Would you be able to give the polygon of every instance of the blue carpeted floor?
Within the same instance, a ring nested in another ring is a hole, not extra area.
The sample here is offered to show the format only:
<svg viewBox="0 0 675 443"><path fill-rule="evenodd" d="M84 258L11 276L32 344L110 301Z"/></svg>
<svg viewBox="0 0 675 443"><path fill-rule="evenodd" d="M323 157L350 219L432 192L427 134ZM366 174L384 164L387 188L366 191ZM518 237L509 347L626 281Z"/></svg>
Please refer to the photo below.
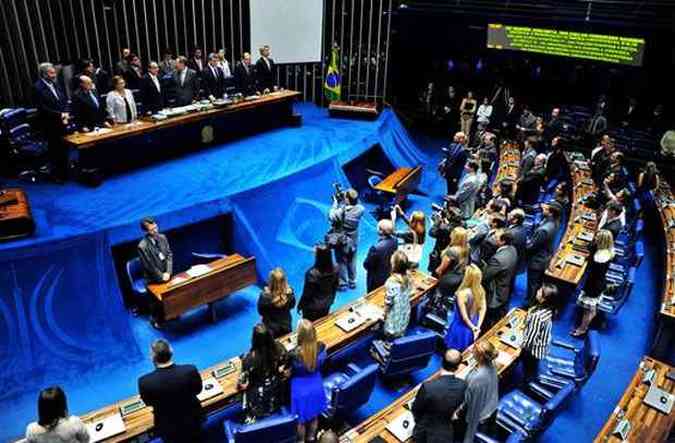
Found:
<svg viewBox="0 0 675 443"><path fill-rule="evenodd" d="M11 362L0 374L5 394L0 396L0 441L22 434L25 424L34 418L37 387L59 382L68 392L71 411L77 415L136 393L136 377L152 368L147 356L150 342L161 335L172 341L179 361L191 362L203 368L248 349L251 327L258 318L255 305L259 289L254 287L238 292L217 305L219 323L208 323L205 309L193 311L161 332L152 329L144 318L133 318L123 309L110 254L112 246L137 238L137 219L147 214L157 214L163 228L178 227L228 212L233 215L233 249L257 256L259 272L263 275L274 266L284 266L295 289L301 291L303 274L312 261L311 246L322 238L332 182L347 182L342 166L378 142L395 165L426 161L422 187L425 195L411 197L409 210L420 209L428 213L431 201L438 201L444 192L444 183L435 177L442 141L419 136L412 142L390 112L374 123L327 118L325 111L309 105L297 106L305 120L302 128L276 130L107 179L102 187L88 190L73 183L65 186L37 185L27 187L39 227L35 239L0 246L0 319L8 334L0 333L0 357ZM661 251L653 238L646 238L646 254L630 299L602 335L602 354L598 371L545 433L540 441L591 441L613 407L653 338L653 314L656 308L656 280L662 277L652 258ZM436 358L427 369L415 375L409 386L388 387L379 383L370 401L349 419L353 424L381 408L439 367ZM367 215L362 225L359 263L375 238L374 219ZM557 336L567 337L575 313L571 304L554 326ZM365 275L361 271L357 289L339 294L336 307L350 302L365 292ZM525 282L523 274L518 279L513 305L521 303ZM21 382L24 389L9 389L19 383L15 375L24 368L31 368ZM32 359L14 359L14 354L37 355ZM57 368L41 360L62 362ZM81 257L73 257L73 250L82 250ZM78 334L74 344L68 334ZM40 279L49 269L49 279ZM41 309L43 299L50 309ZM67 278L79 272L76 280ZM19 311L20 302L28 306Z"/></svg>

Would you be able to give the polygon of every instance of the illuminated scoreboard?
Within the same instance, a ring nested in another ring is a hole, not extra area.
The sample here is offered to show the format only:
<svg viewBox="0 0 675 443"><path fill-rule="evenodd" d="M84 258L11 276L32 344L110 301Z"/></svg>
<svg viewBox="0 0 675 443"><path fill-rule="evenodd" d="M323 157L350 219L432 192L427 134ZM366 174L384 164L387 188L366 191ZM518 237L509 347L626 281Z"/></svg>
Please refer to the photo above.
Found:
<svg viewBox="0 0 675 443"><path fill-rule="evenodd" d="M514 50L585 59L636 66L642 66L645 44L645 40L641 38L627 37L560 30L498 24L488 24L487 48Z"/></svg>

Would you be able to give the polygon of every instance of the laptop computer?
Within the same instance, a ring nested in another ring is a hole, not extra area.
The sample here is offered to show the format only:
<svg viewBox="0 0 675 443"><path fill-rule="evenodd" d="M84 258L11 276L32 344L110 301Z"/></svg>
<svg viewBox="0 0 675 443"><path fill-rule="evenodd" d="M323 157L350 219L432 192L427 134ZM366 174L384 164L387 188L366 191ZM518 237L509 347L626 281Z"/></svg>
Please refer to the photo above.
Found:
<svg viewBox="0 0 675 443"><path fill-rule="evenodd" d="M405 442L412 438L413 432L415 425L414 418L411 412L406 410L395 419L386 426L386 429L390 432L401 442Z"/></svg>
<svg viewBox="0 0 675 443"><path fill-rule="evenodd" d="M675 395L669 393L659 388L654 384L652 384L649 389L647 394L643 401L647 405L667 415L671 414L675 400Z"/></svg>
<svg viewBox="0 0 675 443"><path fill-rule="evenodd" d="M123 433L127 430L120 413L116 413L103 419L88 423L86 425L90 438L90 442L95 443Z"/></svg>
<svg viewBox="0 0 675 443"><path fill-rule="evenodd" d="M198 399L202 402L219 394L223 393L223 388L217 380L213 378L209 378L203 381L202 391L197 395Z"/></svg>

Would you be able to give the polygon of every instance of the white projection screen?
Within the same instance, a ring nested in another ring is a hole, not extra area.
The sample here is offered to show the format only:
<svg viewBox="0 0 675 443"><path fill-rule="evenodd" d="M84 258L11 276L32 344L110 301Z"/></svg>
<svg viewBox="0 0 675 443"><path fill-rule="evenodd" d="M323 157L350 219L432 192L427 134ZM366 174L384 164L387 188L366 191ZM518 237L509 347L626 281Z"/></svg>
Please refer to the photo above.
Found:
<svg viewBox="0 0 675 443"><path fill-rule="evenodd" d="M266 44L271 46L272 50L271 58L277 63L308 63L321 61L322 25L324 4L324 0L250 0L251 42L251 54L254 62L259 57L258 48Z"/></svg>

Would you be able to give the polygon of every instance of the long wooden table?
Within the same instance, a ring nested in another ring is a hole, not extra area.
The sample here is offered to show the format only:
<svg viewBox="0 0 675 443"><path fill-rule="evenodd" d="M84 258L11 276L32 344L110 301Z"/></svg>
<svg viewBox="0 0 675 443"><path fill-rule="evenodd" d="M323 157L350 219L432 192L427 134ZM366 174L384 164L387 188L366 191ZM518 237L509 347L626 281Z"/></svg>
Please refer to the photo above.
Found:
<svg viewBox="0 0 675 443"><path fill-rule="evenodd" d="M583 204L582 200L589 195L597 192L597 188L592 180L590 167L586 161L571 160L568 156L568 160L572 184L572 205L565 233L556 252L550 261L546 274L550 278L573 285L578 285L586 270L590 247L598 225L599 218L597 212Z"/></svg>
<svg viewBox="0 0 675 443"><path fill-rule="evenodd" d="M669 416L643 403L643 401L650 387L642 381L646 371L653 369L657 372L653 382L658 387L675 396L675 382L666 378L666 374L675 369L671 366L649 357L644 357L630 383L616 407L603 427L596 437L593 443L619 443L623 442L646 443L665 442L675 422L675 408ZM631 425L624 441L614 433L621 421L625 420Z"/></svg>
<svg viewBox="0 0 675 443"><path fill-rule="evenodd" d="M11 188L0 190L0 241L14 239L31 235L35 230L35 226L27 196L23 190L18 188Z"/></svg>
<svg viewBox="0 0 675 443"><path fill-rule="evenodd" d="M675 217L675 196L667 182L662 181L660 187L655 194L655 201L659 214L664 232L665 246L665 279L660 310L662 315L675 319Z"/></svg>
<svg viewBox="0 0 675 443"><path fill-rule="evenodd" d="M395 195L395 204L398 204L406 199L407 195L415 191L419 185L422 173L422 165L411 168L406 167L398 169L386 177L374 187L377 190Z"/></svg>
<svg viewBox="0 0 675 443"><path fill-rule="evenodd" d="M519 167L521 158L521 154L517 144L515 143L508 143L506 142L501 145L500 150L498 169L497 173L493 182L493 193L496 193L499 189L499 183L504 179L510 179L515 183L519 174Z"/></svg>
<svg viewBox="0 0 675 443"><path fill-rule="evenodd" d="M402 443L386 428L389 424L406 411L408 405L415 397L420 384L400 397L393 403L372 416L360 424L342 434L340 438L340 443L367 443L378 437L389 443ZM518 328L524 328L524 320L526 312L520 309L514 309L496 324L483 336L479 340L489 340L496 348L500 354L497 360L498 374L502 374L516 361L520 354L520 349L514 348L502 342L500 337L513 331L510 325L511 318L518 319ZM462 364L457 372L458 377L465 378L474 365L472 361L473 345L464 351ZM430 380L439 376L440 372L437 372L428 379Z"/></svg>
<svg viewBox="0 0 675 443"><path fill-rule="evenodd" d="M163 130L164 129L183 125L226 115L286 102L291 103L295 98L300 97L302 93L286 90L272 93L250 101L244 101L223 107L217 107L212 109L169 118L165 120L155 121L150 118L143 118L134 123L118 125L107 131L103 131L99 133L75 133L67 136L63 139L70 146L78 150L87 149L104 143L121 140L126 138Z"/></svg>
<svg viewBox="0 0 675 443"><path fill-rule="evenodd" d="M333 353L351 343L368 332L382 320L378 319L369 319L353 330L345 333L335 322L352 314L352 310L364 303L369 303L383 310L385 293L384 287L380 287L353 303L345 306L315 323L317 338L325 344L329 353ZM232 365L233 371L217 380L222 388L223 392L201 403L205 413L212 413L238 401L240 397L237 386L241 368L241 361L238 356L201 371L202 380L206 380L214 377L213 371ZM117 442L128 441L151 431L154 425L152 407L145 406L123 418L126 429L124 433L105 440L107 442ZM436 287L437 280L417 270L412 276L412 281L415 288L411 297L411 304L416 305L432 290ZM86 423L95 423L109 416L117 414L123 405L138 401L139 397L135 396L117 402L82 416L82 420ZM293 347L296 341L294 332L278 340L288 349Z"/></svg>
<svg viewBox="0 0 675 443"><path fill-rule="evenodd" d="M209 269L204 273L197 276L190 276L188 271L176 275L168 282L148 285L148 290L160 308L163 320L170 320L178 317L189 310L205 304L211 304L243 288L256 284L257 277L254 257L246 258L237 253L204 265L204 269Z"/></svg>

